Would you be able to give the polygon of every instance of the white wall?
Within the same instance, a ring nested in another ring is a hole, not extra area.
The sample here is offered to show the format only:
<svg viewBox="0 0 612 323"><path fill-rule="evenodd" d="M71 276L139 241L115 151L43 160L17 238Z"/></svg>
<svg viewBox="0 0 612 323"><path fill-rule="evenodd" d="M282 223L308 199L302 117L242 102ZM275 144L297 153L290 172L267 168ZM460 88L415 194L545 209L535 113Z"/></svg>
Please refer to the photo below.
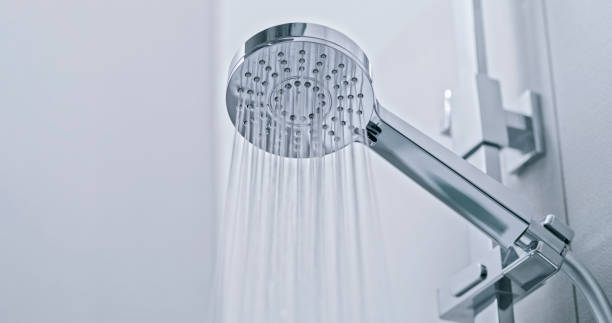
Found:
<svg viewBox="0 0 612 323"><path fill-rule="evenodd" d="M210 73L212 54L211 31L212 3L205 1L59 1L0 1L0 322L204 322L213 243L212 219L215 209L213 142L212 94L215 89Z"/></svg>

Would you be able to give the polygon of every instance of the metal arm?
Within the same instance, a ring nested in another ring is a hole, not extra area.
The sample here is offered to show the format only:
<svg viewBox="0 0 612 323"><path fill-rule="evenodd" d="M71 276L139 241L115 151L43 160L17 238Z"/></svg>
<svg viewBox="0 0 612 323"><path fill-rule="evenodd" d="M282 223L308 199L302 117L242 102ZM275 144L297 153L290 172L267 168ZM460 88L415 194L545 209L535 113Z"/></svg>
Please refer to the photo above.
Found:
<svg viewBox="0 0 612 323"><path fill-rule="evenodd" d="M392 164L493 239L502 246L508 248L523 234L529 225L528 212L524 206L511 191L432 139L425 135L378 104L377 115L368 123L367 130L371 148Z"/></svg>

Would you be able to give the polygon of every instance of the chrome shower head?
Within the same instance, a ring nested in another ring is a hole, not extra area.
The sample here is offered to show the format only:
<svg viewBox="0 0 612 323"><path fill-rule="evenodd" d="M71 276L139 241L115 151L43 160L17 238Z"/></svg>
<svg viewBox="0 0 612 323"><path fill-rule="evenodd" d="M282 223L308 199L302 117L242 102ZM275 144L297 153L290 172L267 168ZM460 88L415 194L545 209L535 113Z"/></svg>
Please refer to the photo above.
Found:
<svg viewBox="0 0 612 323"><path fill-rule="evenodd" d="M339 32L321 25L302 23L291 23L268 28L248 40L232 61L226 95L228 112L237 129L249 142L266 151L281 156L299 158L322 156L339 150L356 141L365 144L486 233L504 247L510 247L526 229L529 221L520 215L531 214L506 188L436 142L391 113L378 103L374 95L367 57L355 43Z"/></svg>
<svg viewBox="0 0 612 323"><path fill-rule="evenodd" d="M249 141L265 151L286 157L305 158L325 155L337 151L355 141L365 141L365 127L374 111L375 99L372 86L368 59L361 49L351 40L340 32L320 25L307 23L289 23L269 28L251 37L236 54L230 66L226 95L227 108L232 121L240 133Z"/></svg>

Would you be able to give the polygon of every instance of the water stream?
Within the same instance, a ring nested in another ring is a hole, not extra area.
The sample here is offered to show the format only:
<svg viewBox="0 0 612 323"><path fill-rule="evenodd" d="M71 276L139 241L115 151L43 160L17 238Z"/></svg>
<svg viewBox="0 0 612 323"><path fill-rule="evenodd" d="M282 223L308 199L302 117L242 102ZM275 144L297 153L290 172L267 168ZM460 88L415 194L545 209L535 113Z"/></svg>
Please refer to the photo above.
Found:
<svg viewBox="0 0 612 323"><path fill-rule="evenodd" d="M246 109L237 108L236 124L244 126L242 135L237 129L233 143L231 166L225 209L219 221L219 235L216 270L211 311L213 322L218 323L304 323L385 322L389 314L388 287L382 238L370 165L369 149L358 143L351 144L334 153L305 158L289 158L267 152L257 147L265 147L269 151L292 149L290 134L281 133L282 125L266 129L266 125ZM313 139L308 151L318 151ZM309 134L318 132L310 129ZM266 136L257 135L268 132Z"/></svg>

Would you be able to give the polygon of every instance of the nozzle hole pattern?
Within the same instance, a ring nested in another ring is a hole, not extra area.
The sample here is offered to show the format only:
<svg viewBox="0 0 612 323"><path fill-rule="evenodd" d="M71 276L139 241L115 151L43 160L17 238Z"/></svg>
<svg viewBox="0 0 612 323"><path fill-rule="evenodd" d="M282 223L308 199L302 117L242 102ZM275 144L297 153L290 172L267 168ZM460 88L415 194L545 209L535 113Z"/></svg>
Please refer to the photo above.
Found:
<svg viewBox="0 0 612 323"><path fill-rule="evenodd" d="M352 142L362 140L363 130L373 111L374 99L372 87L368 74L346 54L335 48L314 42L293 41L273 44L262 48L245 57L239 66L235 68L229 80L227 97L228 103L232 102L236 111L230 115L240 134L260 148L268 152L286 157L303 158L322 156L343 148ZM304 133L310 135L296 135Z"/></svg>

